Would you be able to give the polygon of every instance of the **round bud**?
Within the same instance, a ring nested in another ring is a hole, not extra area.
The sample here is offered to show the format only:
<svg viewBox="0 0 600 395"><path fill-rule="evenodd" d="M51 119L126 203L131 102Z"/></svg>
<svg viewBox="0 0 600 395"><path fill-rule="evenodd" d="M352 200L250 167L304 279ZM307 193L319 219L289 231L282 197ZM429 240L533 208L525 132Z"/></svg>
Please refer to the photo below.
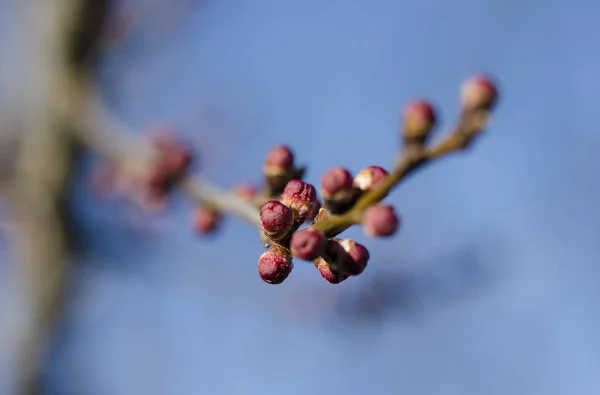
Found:
<svg viewBox="0 0 600 395"><path fill-rule="evenodd" d="M335 195L341 191L346 191L352 188L353 183L353 179L351 173L346 169L342 167L335 167L323 174L321 181L321 191L325 199L329 199L334 197Z"/></svg>
<svg viewBox="0 0 600 395"><path fill-rule="evenodd" d="M343 267L344 272L350 275L355 276L361 274L365 269L370 258L369 252L367 248L361 244L349 239L338 240L339 245L347 252L351 259L349 260L345 260L345 263Z"/></svg>
<svg viewBox="0 0 600 395"><path fill-rule="evenodd" d="M162 160L161 164L165 167L170 176L175 176L188 169L192 162L193 158L190 148L176 139L173 132L169 129L158 129L153 133L152 140L154 145L158 150L162 156Z"/></svg>
<svg viewBox="0 0 600 395"><path fill-rule="evenodd" d="M289 147L285 145L277 145L267 153L264 165L264 171L267 176L280 176L294 169L294 157L293 153Z"/></svg>
<svg viewBox="0 0 600 395"><path fill-rule="evenodd" d="M319 271L322 277L330 283L333 284L338 284L350 277L346 274L339 273L333 270L329 263L321 257L317 257L313 262L315 266Z"/></svg>
<svg viewBox="0 0 600 395"><path fill-rule="evenodd" d="M217 211L204 206L199 206L194 213L193 222L193 226L196 231L203 234L210 233L215 231L221 220L221 214Z"/></svg>
<svg viewBox="0 0 600 395"><path fill-rule="evenodd" d="M270 284L281 284L289 275L293 268L293 264L292 257L286 252L284 248L278 245L273 245L259 257L258 264L258 268L259 274L262 280Z"/></svg>
<svg viewBox="0 0 600 395"><path fill-rule="evenodd" d="M171 171L175 176L185 171L189 168L191 164L193 159L192 154L189 148L183 145L179 144L177 146L173 147L174 148L165 154L167 155L166 160L168 161L169 167Z"/></svg>
<svg viewBox="0 0 600 395"><path fill-rule="evenodd" d="M392 235L397 231L399 224L399 219L393 207L388 205L376 205L368 208L364 213L362 223L364 231L368 236L375 237L387 237Z"/></svg>
<svg viewBox="0 0 600 395"><path fill-rule="evenodd" d="M312 185L300 180L291 180L286 186L281 196L281 201L294 210L294 214L297 221L303 221L307 219L317 201L317 194L315 189Z"/></svg>
<svg viewBox="0 0 600 395"><path fill-rule="evenodd" d="M154 191L166 192L169 186L170 182L168 171L165 166L159 165L148 168L143 174L142 177L142 183L144 187Z"/></svg>
<svg viewBox="0 0 600 395"><path fill-rule="evenodd" d="M379 166L369 166L362 170L354 177L353 182L353 186L363 191L365 191L373 189L389 174L386 170Z"/></svg>
<svg viewBox="0 0 600 395"><path fill-rule="evenodd" d="M472 111L480 109L487 110L492 109L496 102L498 93L497 87L491 77L482 74L473 76L466 80L461 87L461 103L464 111Z"/></svg>
<svg viewBox="0 0 600 395"><path fill-rule="evenodd" d="M260 210L260 217L262 228L267 235L273 240L277 240L285 237L292 228L294 224L294 215L292 209L281 202L276 200L271 200L263 205Z"/></svg>
<svg viewBox="0 0 600 395"><path fill-rule="evenodd" d="M416 142L421 144L425 142L428 136L435 125L437 119L435 110L432 104L424 100L413 100L405 108L404 113L403 130L403 134L405 141Z"/></svg>
<svg viewBox="0 0 600 395"><path fill-rule="evenodd" d="M325 236L321 233L315 230L308 228L294 232L290 242L290 247L292 255L304 260L310 261L315 259L322 253L326 240Z"/></svg>

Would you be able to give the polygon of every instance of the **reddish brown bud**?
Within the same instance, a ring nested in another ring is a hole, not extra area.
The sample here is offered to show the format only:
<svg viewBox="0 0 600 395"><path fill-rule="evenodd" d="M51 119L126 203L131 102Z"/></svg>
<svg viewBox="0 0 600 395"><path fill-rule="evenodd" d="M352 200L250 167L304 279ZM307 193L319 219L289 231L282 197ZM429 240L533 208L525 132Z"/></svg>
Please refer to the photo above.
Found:
<svg viewBox="0 0 600 395"><path fill-rule="evenodd" d="M370 256L368 249L364 246L352 240L347 239L337 241L339 244L349 256L352 259L345 260L343 268L344 272L350 275L354 276L358 275L362 273L366 267Z"/></svg>
<svg viewBox="0 0 600 395"><path fill-rule="evenodd" d="M193 157L190 148L181 142L176 140L172 131L166 129L159 131L155 131L152 139L154 144L162 156L162 160L161 164L172 178L173 177L178 175L188 169L191 164Z"/></svg>
<svg viewBox="0 0 600 395"><path fill-rule="evenodd" d="M259 257L258 271L262 280L270 284L281 284L289 275L293 268L293 264L292 257L286 252L284 248L278 245L273 245Z"/></svg>
<svg viewBox="0 0 600 395"><path fill-rule="evenodd" d="M315 188L312 185L300 180L291 180L286 186L281 196L281 201L286 205L293 209L296 221L303 221L307 219L313 208L317 200L317 196Z"/></svg>
<svg viewBox="0 0 600 395"><path fill-rule="evenodd" d="M357 188L364 191L373 189L389 174L386 170L381 167L377 166L369 166L362 170L355 176L353 181L353 185Z"/></svg>
<svg viewBox="0 0 600 395"><path fill-rule="evenodd" d="M353 183L353 179L351 173L346 169L342 167L335 167L323 174L321 181L321 191L325 199L329 199L334 197L338 193L341 191L346 191L352 188Z"/></svg>
<svg viewBox="0 0 600 395"><path fill-rule="evenodd" d="M281 202L276 200L270 200L261 207L260 216L262 227L265 233L274 240L278 240L286 236L292 228L294 224L294 213L290 208Z"/></svg>
<svg viewBox="0 0 600 395"><path fill-rule="evenodd" d="M158 191L162 192L167 190L170 182L168 171L164 166L159 166L148 168L142 177L142 182L144 187L150 189L154 191Z"/></svg>
<svg viewBox="0 0 600 395"><path fill-rule="evenodd" d="M293 153L289 147L285 145L277 145L267 154L263 169L267 176L279 176L294 170L294 157Z"/></svg>
<svg viewBox="0 0 600 395"><path fill-rule="evenodd" d="M191 152L188 147L182 145L178 145L168 152L166 154L166 159L171 172L175 175L179 174L187 170L191 164L193 158Z"/></svg>
<svg viewBox="0 0 600 395"><path fill-rule="evenodd" d="M219 212L204 206L200 206L195 210L193 220L193 226L196 231L200 233L210 233L215 231L221 220L221 215Z"/></svg>
<svg viewBox="0 0 600 395"><path fill-rule="evenodd" d="M393 235L397 231L399 224L399 219L393 207L388 205L377 205L370 207L365 211L362 222L364 231L368 236L375 237L385 237Z"/></svg>
<svg viewBox="0 0 600 395"><path fill-rule="evenodd" d="M312 262L319 271L322 277L330 283L336 284L340 283L350 277L346 274L340 273L335 271L327 261L321 257L318 257Z"/></svg>
<svg viewBox="0 0 600 395"><path fill-rule="evenodd" d="M319 256L322 253L326 240L323 234L313 229L308 228L302 230L296 231L292 236L290 244L290 247L292 255L304 260L313 260Z"/></svg>
<svg viewBox="0 0 600 395"><path fill-rule="evenodd" d="M403 134L405 141L421 143L425 142L428 136L435 125L436 121L436 113L432 104L424 100L414 100L405 107L403 125Z"/></svg>
<svg viewBox="0 0 600 395"><path fill-rule="evenodd" d="M342 214L352 207L361 193L359 189L353 186L353 179L351 173L346 169L341 167L337 167L330 170L323 175L321 183L321 190L325 200L325 207L333 214Z"/></svg>
<svg viewBox="0 0 600 395"><path fill-rule="evenodd" d="M474 75L464 82L461 88L461 101L464 111L471 111L479 109L489 110L492 109L496 102L498 93L497 87L491 77L484 75Z"/></svg>
<svg viewBox="0 0 600 395"><path fill-rule="evenodd" d="M234 195L244 200L248 201L252 201L258 194L258 189L254 186L250 184L239 184L241 185L236 185L233 189L233 191Z"/></svg>

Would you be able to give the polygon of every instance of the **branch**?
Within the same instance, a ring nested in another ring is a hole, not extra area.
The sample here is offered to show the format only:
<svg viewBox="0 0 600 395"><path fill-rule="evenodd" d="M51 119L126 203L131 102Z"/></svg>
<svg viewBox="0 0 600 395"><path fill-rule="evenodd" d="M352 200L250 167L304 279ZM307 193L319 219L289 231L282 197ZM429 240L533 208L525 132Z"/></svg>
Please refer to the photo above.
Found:
<svg viewBox="0 0 600 395"><path fill-rule="evenodd" d="M90 149L109 159L120 171L136 179L142 178L146 170L161 160L161 153L146 140L134 137L135 133L114 116L101 100L98 88L90 83L86 86L88 91L86 110L78 115L76 119L77 128L75 130L77 138ZM262 203L262 199L250 202L199 177L187 173L181 175L178 179L177 185L181 191L199 205L207 206L219 212L236 216L260 229L261 225L258 208Z"/></svg>
<svg viewBox="0 0 600 395"><path fill-rule="evenodd" d="M68 261L73 245L73 234L69 213L69 185L80 151L71 131L70 114L79 111L82 91L78 88L79 73L85 73L83 66L84 46L93 43L92 37L82 46L80 26L87 24L93 16L84 8L95 0L27 1L15 0L15 6L21 19L20 26L24 26L24 58L22 67L27 67L26 102L20 113L22 133L14 171L8 182L7 195L13 208L14 246L21 273L28 309L27 322L18 342L18 394L33 395L42 393L42 367L48 345L57 322L64 312ZM88 33L98 34L92 28Z"/></svg>
<svg viewBox="0 0 600 395"><path fill-rule="evenodd" d="M490 115L489 110L481 109L476 111L463 113L458 125L454 130L447 134L446 138L436 145L427 148L421 144L413 144L408 142L404 146L404 150L398 159L395 169L374 189L369 191L360 198L349 211L342 215L329 215L312 225L313 229L321 232L327 236L332 237L353 225L361 223L366 209L382 201L398 185L409 175L423 166L449 154L463 150L469 147L472 142L486 126Z"/></svg>

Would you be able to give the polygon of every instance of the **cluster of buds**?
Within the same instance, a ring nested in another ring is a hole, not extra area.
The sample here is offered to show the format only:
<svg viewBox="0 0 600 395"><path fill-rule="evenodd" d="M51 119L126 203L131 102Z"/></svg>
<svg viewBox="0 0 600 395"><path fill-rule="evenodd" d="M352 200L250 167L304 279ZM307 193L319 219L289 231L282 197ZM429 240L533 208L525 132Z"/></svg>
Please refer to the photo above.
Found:
<svg viewBox="0 0 600 395"><path fill-rule="evenodd" d="M151 136L151 143L154 150L150 160L138 162L135 157L122 158L120 162L104 162L97 167L92 179L94 190L103 195L113 194L120 195L130 198L142 207L151 211L159 210L166 204L167 196L177 182L187 171L191 165L193 158L191 150L187 145L179 141L169 131L163 131L155 133Z"/></svg>
<svg viewBox="0 0 600 395"><path fill-rule="evenodd" d="M229 194L204 184L204 190L190 193L198 203L193 216L193 228L200 233L209 233L218 228L224 214L231 211L260 228L261 239L267 249L258 259L258 269L261 279L270 284L281 284L292 272L294 258L312 262L324 279L331 283L336 284L364 272L371 255L365 246L353 240L340 238L340 234L354 225L360 225L367 237L390 237L399 230L400 220L395 208L383 202L393 187L412 171L424 163L451 152L466 148L486 126L488 117L497 101L498 92L493 80L483 75L477 75L464 82L460 92L461 114L458 124L448 136L439 143L431 143L431 135L439 118L433 104L421 98L408 103L403 112L402 131L404 150L398 158L395 167L390 171L375 165L369 166L354 175L344 167L334 167L322 174L319 190L322 200L318 198L317 187L303 180L305 168L296 166L294 152L287 145L278 145L268 152L263 165L264 187L260 190L251 185L243 184L232 188ZM159 158L146 168L141 183L147 201L162 201L171 189L179 184L189 193L190 179L178 182L188 170L192 161L190 150L167 134L162 134L152 139Z"/></svg>
<svg viewBox="0 0 600 395"><path fill-rule="evenodd" d="M378 187L389 174L386 170L378 166L368 166L353 177L349 170L342 167L335 167L325 173L322 178L320 191L324 202L323 206L319 203L316 187L298 178L289 180L278 197L265 202L260 208L260 216L263 240L269 249L259 257L259 272L262 279L269 284L279 284L287 278L293 267L293 258L312 262L326 280L336 284L363 272L369 259L369 253L366 247L352 240L335 238L333 232L325 234L313 225L333 215L341 215L350 210L362 195ZM366 234L375 237L390 236L396 232L399 222L397 215L391 206L375 205L365 212L363 226ZM270 177L279 176L295 169L293 154L289 147L279 145L268 154L265 169L267 184ZM300 229L303 224L313 221L310 225Z"/></svg>
<svg viewBox="0 0 600 395"><path fill-rule="evenodd" d="M484 118L496 103L497 88L489 77L478 75L466 81L461 90L462 117L455 131L432 151L428 151L430 136L437 123L437 112L430 102L420 99L409 102L403 113L403 136L406 156L401 158L393 176L380 166L368 166L354 176L345 167L335 167L324 173L321 179L320 190L324 205L317 210L317 196L314 186L303 181L294 164L294 156L290 148L282 145L275 147L267 156L264 168L267 182L273 192L281 191L281 195L265 203L260 210L263 238L269 249L259 258L259 273L266 282L274 284L284 281L292 270L294 257L312 262L325 280L335 284L362 273L366 267L370 256L367 248L353 240L336 238L353 224L360 224L365 234L371 237L389 237L397 233L400 223L395 207L381 203L393 186L407 173L435 155L466 147L475 135L481 131L486 122L474 121L482 114ZM311 212L312 224L304 228L299 227L308 220Z"/></svg>

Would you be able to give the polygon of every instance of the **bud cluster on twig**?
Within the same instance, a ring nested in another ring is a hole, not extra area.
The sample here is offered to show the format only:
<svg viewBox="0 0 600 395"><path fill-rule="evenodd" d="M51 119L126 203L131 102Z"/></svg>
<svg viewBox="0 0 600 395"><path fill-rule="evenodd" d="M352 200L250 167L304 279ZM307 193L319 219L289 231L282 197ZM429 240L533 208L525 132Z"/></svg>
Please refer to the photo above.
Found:
<svg viewBox="0 0 600 395"><path fill-rule="evenodd" d="M429 101L422 99L410 101L403 111L402 128L403 148L390 172L377 165L368 166L353 176L349 170L341 166L333 167L322 175L319 190L322 202L318 198L317 188L304 180L305 168L297 166L293 151L287 145L277 145L267 153L263 166L264 184L262 190L247 184L235 185L229 193L188 174L192 158L191 150L169 136L155 136L153 143L159 158L148 166L141 178L145 194L162 200L176 186L193 198L198 204L193 217L194 228L201 233L216 231L224 213L237 215L259 228L261 239L267 249L258 259L258 273L264 281L271 284L281 284L292 271L294 258L312 262L324 279L334 284L363 273L371 256L365 246L353 240L339 238L340 234L354 225L360 225L368 237L390 237L398 231L401 222L395 208L382 202L395 186L416 169L429 162L446 154L467 148L485 128L498 97L497 87L489 76L477 75L464 82L460 92L461 113L456 126L437 143L432 143L431 135L437 123L437 111Z"/></svg>

